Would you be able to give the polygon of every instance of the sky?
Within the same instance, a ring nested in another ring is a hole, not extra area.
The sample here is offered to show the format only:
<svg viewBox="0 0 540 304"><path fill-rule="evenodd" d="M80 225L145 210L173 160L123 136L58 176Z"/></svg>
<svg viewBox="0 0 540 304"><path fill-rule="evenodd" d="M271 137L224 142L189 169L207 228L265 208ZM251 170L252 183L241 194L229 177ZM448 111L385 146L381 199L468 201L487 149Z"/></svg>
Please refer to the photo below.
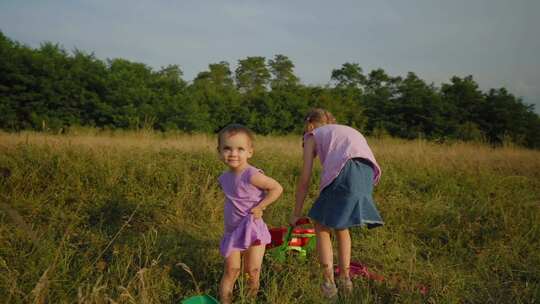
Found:
<svg viewBox="0 0 540 304"><path fill-rule="evenodd" d="M185 80L190 81L199 73L208 69L208 64L229 61L233 72L238 61L249 56L262 56L270 59L279 53L289 57L295 65L295 73L304 84L324 85L330 82L331 70L340 68L346 62L359 64L366 74L380 67L393 76L405 76L410 70L427 82L437 85L450 82L451 77L472 75L482 90L504 87L528 104L535 104L535 112L540 113L540 21L537 15L540 11L540 0L421 0L325 1L313 0L263 1L147 0L0 0L0 31L10 38L34 48L46 41L58 43L67 50L79 49L96 55L98 59L122 58L147 64L156 70L170 64L178 64L183 71Z"/></svg>

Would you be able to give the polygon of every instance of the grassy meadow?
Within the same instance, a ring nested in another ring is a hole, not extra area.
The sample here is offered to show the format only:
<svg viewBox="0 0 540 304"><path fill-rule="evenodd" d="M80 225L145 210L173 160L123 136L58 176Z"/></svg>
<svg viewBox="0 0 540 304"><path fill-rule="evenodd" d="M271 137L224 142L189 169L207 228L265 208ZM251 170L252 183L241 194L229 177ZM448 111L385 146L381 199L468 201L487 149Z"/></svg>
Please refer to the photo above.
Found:
<svg viewBox="0 0 540 304"><path fill-rule="evenodd" d="M176 303L200 291L217 297L223 262L218 249L223 227L223 198L216 181L225 166L217 159L215 137L208 135L163 134L148 132L99 132L95 130L82 130L64 135L51 135L27 132L13 134L0 132L0 303ZM384 281L378 282L360 277L355 279L356 290L352 298L340 299L339 303L538 303L540 299L540 152L510 146L494 149L485 145L468 143L436 144L422 140L408 141L389 138L367 138L383 171L382 179L375 191L375 198L386 225L373 230L353 229L353 260L366 264L371 271L384 276ZM300 137L260 137L256 139L252 163L280 182L285 190L283 196L266 211L264 217L269 227L284 226L294 202L294 189L301 167ZM258 303L324 303L319 296L320 274L315 258L312 254L305 262L293 257L286 263L265 259ZM245 283L241 278L235 293L236 303L248 303L243 294ZM307 203L306 210L318 193L318 167ZM194 281L180 263L187 265L193 273Z"/></svg>

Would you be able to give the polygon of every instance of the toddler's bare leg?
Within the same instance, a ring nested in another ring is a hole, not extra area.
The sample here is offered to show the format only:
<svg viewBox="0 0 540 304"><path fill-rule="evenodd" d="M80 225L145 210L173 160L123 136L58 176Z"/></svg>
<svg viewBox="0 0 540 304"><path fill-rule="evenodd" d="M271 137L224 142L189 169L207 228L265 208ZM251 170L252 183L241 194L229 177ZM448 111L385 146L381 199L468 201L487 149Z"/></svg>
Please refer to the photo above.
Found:
<svg viewBox="0 0 540 304"><path fill-rule="evenodd" d="M318 223L315 223L316 236L317 240L317 250L320 264L323 270L323 276L326 282L334 283L333 260L333 255L331 237L331 229L328 227Z"/></svg>
<svg viewBox="0 0 540 304"><path fill-rule="evenodd" d="M248 275L249 296L254 298L257 294L259 289L260 274L264 255L265 251L265 245L258 245L256 246L252 246L247 249L245 253L244 266L245 271Z"/></svg>
<svg viewBox="0 0 540 304"><path fill-rule="evenodd" d="M240 272L241 262L241 256L239 251L233 251L225 260L224 273L220 283L220 302L223 304L228 304L232 303L232 294L234 286Z"/></svg>

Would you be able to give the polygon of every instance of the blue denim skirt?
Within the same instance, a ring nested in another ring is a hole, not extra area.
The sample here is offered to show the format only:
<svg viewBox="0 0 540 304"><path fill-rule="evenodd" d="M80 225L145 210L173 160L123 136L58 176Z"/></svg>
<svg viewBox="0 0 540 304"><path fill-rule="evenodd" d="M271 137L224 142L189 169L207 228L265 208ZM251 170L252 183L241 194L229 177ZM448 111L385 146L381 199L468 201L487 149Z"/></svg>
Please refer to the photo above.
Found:
<svg viewBox="0 0 540 304"><path fill-rule="evenodd" d="M315 221L325 226L336 229L343 229L355 226L367 226L367 228L374 228L383 225L384 223L376 207L372 197L373 189L373 170L369 161L363 159L356 158L348 160L339 174L330 185L324 188L310 210L308 216Z"/></svg>

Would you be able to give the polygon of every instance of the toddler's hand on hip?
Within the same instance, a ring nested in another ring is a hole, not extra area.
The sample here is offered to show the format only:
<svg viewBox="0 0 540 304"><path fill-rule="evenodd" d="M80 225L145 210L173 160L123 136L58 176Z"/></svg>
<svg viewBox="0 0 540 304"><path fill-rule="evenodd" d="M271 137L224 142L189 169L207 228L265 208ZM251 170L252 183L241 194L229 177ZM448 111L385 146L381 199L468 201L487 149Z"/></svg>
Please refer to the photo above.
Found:
<svg viewBox="0 0 540 304"><path fill-rule="evenodd" d="M253 215L254 219L258 219L262 218L263 214L263 210L262 209L258 207L253 207L255 208L251 209L251 214Z"/></svg>

